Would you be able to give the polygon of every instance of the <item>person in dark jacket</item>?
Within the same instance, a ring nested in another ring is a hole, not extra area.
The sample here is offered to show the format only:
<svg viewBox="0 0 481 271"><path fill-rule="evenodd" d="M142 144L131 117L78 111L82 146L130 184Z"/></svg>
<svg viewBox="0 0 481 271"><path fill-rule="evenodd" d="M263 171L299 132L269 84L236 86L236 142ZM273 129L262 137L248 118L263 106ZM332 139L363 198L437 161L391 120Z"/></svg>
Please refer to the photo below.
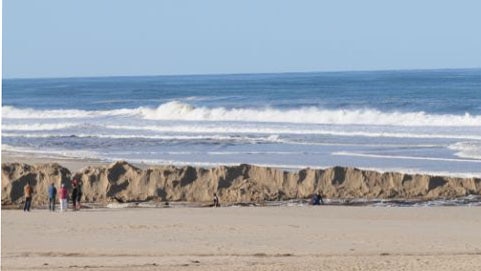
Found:
<svg viewBox="0 0 481 271"><path fill-rule="evenodd" d="M78 181L77 184L77 202L76 206L79 211L81 206L80 203L83 192L82 191L82 183L83 185L82 181Z"/></svg>
<svg viewBox="0 0 481 271"><path fill-rule="evenodd" d="M52 182L50 186L48 188L49 206L49 210L51 211L55 211L55 204L57 192L57 190L53 182Z"/></svg>
<svg viewBox="0 0 481 271"><path fill-rule="evenodd" d="M73 188L71 196L72 201L73 205L73 209L75 212L76 208L78 195L78 188L76 180L74 180L73 184Z"/></svg>
<svg viewBox="0 0 481 271"><path fill-rule="evenodd" d="M320 194L319 193L316 193L316 195L315 193L311 199L311 200L310 204L313 205L322 205L320 204L324 205L323 199L322 198Z"/></svg>

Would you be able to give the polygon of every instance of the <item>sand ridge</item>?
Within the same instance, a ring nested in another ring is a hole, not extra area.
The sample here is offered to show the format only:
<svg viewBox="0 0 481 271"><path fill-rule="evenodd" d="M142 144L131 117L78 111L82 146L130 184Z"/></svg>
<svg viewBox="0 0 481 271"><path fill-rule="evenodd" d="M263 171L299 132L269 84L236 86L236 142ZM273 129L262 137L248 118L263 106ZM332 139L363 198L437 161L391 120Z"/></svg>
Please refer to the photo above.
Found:
<svg viewBox="0 0 481 271"><path fill-rule="evenodd" d="M461 178L390 172L383 173L346 167L336 167L325 169L305 169L295 172L284 171L280 169L242 164L238 166L222 166L214 168L162 166L154 166L142 169L123 161L119 161L108 165L89 166L75 173L56 163L31 165L20 163L2 163L2 205L19 205L23 200L23 186L29 181L33 185L34 193L33 202L37 205L45 205L47 201L47 187L52 181L59 187L62 182L70 188L72 177L83 181L83 201L97 203L140 201L168 201L211 202L214 191L219 195L221 202L228 203L257 202L309 198L314 193L318 192L329 198L425 199L452 198L469 195L481 195L481 178Z"/></svg>

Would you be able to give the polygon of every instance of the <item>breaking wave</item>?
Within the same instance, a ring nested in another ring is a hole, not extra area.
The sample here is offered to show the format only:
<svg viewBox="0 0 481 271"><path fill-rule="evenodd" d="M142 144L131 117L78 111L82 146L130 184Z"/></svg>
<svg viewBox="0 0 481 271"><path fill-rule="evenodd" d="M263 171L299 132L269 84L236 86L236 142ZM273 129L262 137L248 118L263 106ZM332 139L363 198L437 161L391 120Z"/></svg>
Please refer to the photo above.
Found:
<svg viewBox="0 0 481 271"><path fill-rule="evenodd" d="M66 110L39 110L27 108L23 109L10 106L3 106L3 118L10 119L64 119L107 117L132 117L149 120L211 121L231 121L254 122L290 123L325 124L350 125L385 125L408 126L481 126L481 115L473 115L466 113L462 115L444 114L430 114L422 111L416 112L385 112L374 109L327 109L316 107L305 107L294 109L262 108L252 108L198 107L177 101L162 104L156 108L142 107L131 109L102 110L92 111L72 109Z"/></svg>

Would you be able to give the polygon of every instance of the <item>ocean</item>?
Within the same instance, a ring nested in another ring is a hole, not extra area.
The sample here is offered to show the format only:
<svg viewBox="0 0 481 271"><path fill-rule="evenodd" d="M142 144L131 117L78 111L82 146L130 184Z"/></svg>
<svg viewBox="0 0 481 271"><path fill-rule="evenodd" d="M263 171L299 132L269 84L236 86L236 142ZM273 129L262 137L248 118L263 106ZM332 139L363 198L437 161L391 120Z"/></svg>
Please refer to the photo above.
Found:
<svg viewBox="0 0 481 271"><path fill-rule="evenodd" d="M3 79L2 152L21 152L39 156L99 159L104 161L125 160L136 163L211 166L245 163L289 169L349 166L367 169L463 176L481 176L481 69L435 70L342 72L219 75L72 78L52 79Z"/></svg>

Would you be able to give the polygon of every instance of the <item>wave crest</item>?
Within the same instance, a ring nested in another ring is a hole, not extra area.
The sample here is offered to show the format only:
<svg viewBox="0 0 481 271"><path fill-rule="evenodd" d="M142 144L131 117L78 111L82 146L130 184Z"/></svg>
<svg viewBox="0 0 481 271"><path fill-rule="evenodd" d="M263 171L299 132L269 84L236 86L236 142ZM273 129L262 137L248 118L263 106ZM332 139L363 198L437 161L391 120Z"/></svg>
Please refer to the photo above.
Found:
<svg viewBox="0 0 481 271"><path fill-rule="evenodd" d="M353 125L359 124L372 125L391 125L414 126L477 126L481 125L481 116L474 116L467 113L463 115L444 115L428 114L424 112L383 112L375 109L337 110L332 110L313 107L305 107L297 109L285 109L265 108L259 109L241 108L227 109L223 107L212 108L202 107L194 107L188 104L175 101L160 105L157 109L145 108L141 108L140 112L145 119L162 120L214 121L240 121L263 122L278 122L295 123Z"/></svg>
<svg viewBox="0 0 481 271"><path fill-rule="evenodd" d="M156 108L142 107L131 109L122 109L99 111L90 111L73 109L69 110L47 110L21 109L10 106L3 107L3 117L17 119L68 118L90 118L112 116L131 117L149 120L207 121L230 121L284 123L325 124L348 125L381 125L404 126L481 126L481 115L473 115L466 113L462 115L444 114L429 114L425 112L385 112L374 109L326 109L315 107L304 107L295 109L261 108L233 108L217 107L213 108L205 107L195 107L189 104L176 101L162 104Z"/></svg>

